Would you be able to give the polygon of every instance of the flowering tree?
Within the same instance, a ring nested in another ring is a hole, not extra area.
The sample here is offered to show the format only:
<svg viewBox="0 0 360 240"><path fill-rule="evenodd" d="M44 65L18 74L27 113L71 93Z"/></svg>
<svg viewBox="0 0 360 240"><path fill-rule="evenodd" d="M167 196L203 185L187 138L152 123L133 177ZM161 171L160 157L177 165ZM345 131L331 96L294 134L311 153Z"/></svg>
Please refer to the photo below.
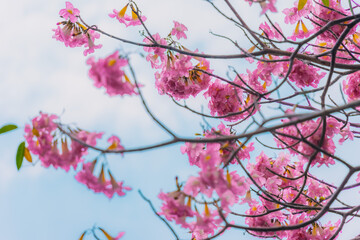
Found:
<svg viewBox="0 0 360 240"><path fill-rule="evenodd" d="M104 88L108 96L118 96L140 98L148 114L159 127L170 136L169 140L135 148L127 148L122 145L119 137L109 134L108 146L98 146L97 141L105 134L98 132L91 132L61 122L58 116L41 112L25 128L25 141L19 145L16 161L19 170L25 158L30 164L36 156L45 168L52 167L68 171L72 168L78 170L75 179L94 192L104 194L109 198L124 196L131 188L112 174L111 170L102 158L91 159L85 158L89 150L99 152L99 156L116 153L126 157L126 153L144 151L178 143L184 144L179 150L188 157L190 165L198 169L198 174L187 178L176 176L173 191L159 193L162 204L158 209L140 192L158 217L166 223L176 239L181 238L171 224L175 224L189 231L188 239L207 239L220 238L225 231L244 230L255 237L285 239L336 239L347 221L359 217L360 204L341 198L341 194L350 191L357 195L360 184L360 166L338 155L337 148L348 141L354 140L359 133L360 79L359 70L360 41L358 3L352 0L345 3L338 0L295 0L291 8L284 8L274 0L251 1L247 0L235 4L228 0L218 1L205 0L221 15L237 27L249 41L250 49L246 48L227 36L217 35L236 47L239 52L229 55L214 55L187 48L180 43L190 34L186 26L176 21L166 36L150 32L140 5L131 0L112 12L109 17L128 27L142 28L143 43L115 36L102 30L99 26L90 24L69 1L59 13L61 20L53 31L53 38L70 47L85 47L84 55L92 54L97 49L101 48L100 37L108 37L121 42L138 46L143 49L148 66L154 69L155 87L161 95L167 95L174 104L206 119L219 120L215 126L207 124L196 137L183 137L173 131L153 114L141 90L145 87L136 77L137 70L131 64L131 56L116 51L103 58L90 57L85 61L89 66L89 75L97 88ZM261 14L266 20L260 23L257 29L250 28L246 20L248 16L241 16L238 9L240 4L261 5ZM249 68L241 70L236 66L231 67L227 76L220 76L210 63L212 59L230 60L238 59ZM334 185L330 179L323 179L312 173L319 169L324 171L331 165L343 165L348 171L338 176L340 184ZM93 236L97 239L119 239L124 235L123 231L114 237L101 227L87 230L80 236L80 240ZM199 111L187 104L186 99L207 100L207 110ZM8 125L0 129L0 133L16 129L15 125ZM272 19L280 16L282 20L279 25ZM274 139L272 143L265 140L270 136ZM351 183L351 178L356 178L356 183ZM324 220L331 216L332 221Z"/></svg>

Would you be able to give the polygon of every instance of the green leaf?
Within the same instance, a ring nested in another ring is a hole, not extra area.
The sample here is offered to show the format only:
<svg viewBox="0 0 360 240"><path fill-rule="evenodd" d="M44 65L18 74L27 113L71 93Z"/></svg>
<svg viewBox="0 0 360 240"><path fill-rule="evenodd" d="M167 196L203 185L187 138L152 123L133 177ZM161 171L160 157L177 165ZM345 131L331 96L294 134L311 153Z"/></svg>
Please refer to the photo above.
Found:
<svg viewBox="0 0 360 240"><path fill-rule="evenodd" d="M349 0L349 4L352 15L356 15L354 13L353 7L351 1L352 0Z"/></svg>
<svg viewBox="0 0 360 240"><path fill-rule="evenodd" d="M322 0L323 5L326 5L324 6L329 7L330 5L330 4L329 0Z"/></svg>
<svg viewBox="0 0 360 240"><path fill-rule="evenodd" d="M8 125L6 125L0 128L0 134L8 132L18 128L16 125L10 124Z"/></svg>
<svg viewBox="0 0 360 240"><path fill-rule="evenodd" d="M24 156L25 148L25 142L21 142L18 148L16 156L16 165L18 170L20 170L20 169L22 165Z"/></svg>
<svg viewBox="0 0 360 240"><path fill-rule="evenodd" d="M307 2L307 0L299 0L298 5L298 10L299 12L302 8L303 9Z"/></svg>

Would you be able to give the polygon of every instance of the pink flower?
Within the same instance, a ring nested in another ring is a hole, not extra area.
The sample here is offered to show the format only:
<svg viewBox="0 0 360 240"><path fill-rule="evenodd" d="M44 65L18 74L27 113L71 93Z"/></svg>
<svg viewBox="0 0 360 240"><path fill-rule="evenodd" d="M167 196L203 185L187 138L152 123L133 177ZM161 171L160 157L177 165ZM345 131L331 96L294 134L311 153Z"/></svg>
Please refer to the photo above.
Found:
<svg viewBox="0 0 360 240"><path fill-rule="evenodd" d="M296 39L301 39L309 37L311 34L315 32L315 30L308 30L308 29L302 20L299 20L296 26L292 36L289 37L291 40L296 41ZM300 28L301 25L301 30Z"/></svg>
<svg viewBox="0 0 360 240"><path fill-rule="evenodd" d="M190 165L196 165L198 166L202 152L205 147L205 145L200 143L187 143L189 142L185 143L185 146L181 146L181 153L184 154L186 153L187 154L189 159Z"/></svg>
<svg viewBox="0 0 360 240"><path fill-rule="evenodd" d="M349 8L347 10L343 8L340 1L330 0L329 5L330 9L335 9L330 11L329 8L325 7L320 4L315 4L311 14L309 16L314 27L314 31L318 31L323 26L329 22L335 20L342 18L347 15L351 15ZM323 41L328 42L336 41L340 34L345 30L346 26L340 24L336 24L329 29L318 36L318 39ZM352 28L348 35L354 34L357 28Z"/></svg>
<svg viewBox="0 0 360 240"><path fill-rule="evenodd" d="M349 102L360 98L360 72L356 72L349 75L348 75L347 79L343 81L343 90L346 95L347 95L348 99Z"/></svg>
<svg viewBox="0 0 360 240"><path fill-rule="evenodd" d="M297 7L292 7L294 8L285 8L282 12L284 13L285 17L285 19L284 20L286 24L293 24L300 20L301 16L298 14L298 10Z"/></svg>
<svg viewBox="0 0 360 240"><path fill-rule="evenodd" d="M125 194L124 190L128 191L132 188L125 186L123 186L123 182L117 182L109 171L110 181L105 179L105 175L103 167L102 168L99 177L94 176L93 172L97 161L95 161L83 164L83 169L76 174L75 179L79 182L86 185L90 189L97 193L104 193L108 198L112 198L115 193L119 196L124 196Z"/></svg>
<svg viewBox="0 0 360 240"><path fill-rule="evenodd" d="M289 76L289 80L293 82L300 88L307 87L311 86L315 88L317 87L320 81L326 74L325 72L320 72L319 74L320 69L309 65L299 60L295 60L293 63L292 70ZM285 69L288 67L284 67Z"/></svg>
<svg viewBox="0 0 360 240"><path fill-rule="evenodd" d="M66 2L66 8L59 11L59 15L67 20L68 20L69 18L72 23L76 23L78 19L80 12L78 9L73 7L73 6L70 2Z"/></svg>
<svg viewBox="0 0 360 240"><path fill-rule="evenodd" d="M341 129L340 134L342 136L339 140L339 143L342 144L345 140L349 139L352 140L354 139L354 135L352 131L350 129L350 124L348 123L345 128Z"/></svg>
<svg viewBox="0 0 360 240"><path fill-rule="evenodd" d="M206 59L198 58L194 58L198 63L193 65L192 61L193 57L181 54L177 54L174 56L170 53L167 58L166 64L162 64L161 72L156 72L155 75L156 80L155 84L160 94L169 94L177 100L190 98L188 97L192 96L196 96L200 92L208 87L209 82L211 78L209 75L197 70L198 69L204 70L209 72L213 72L210 70L209 63Z"/></svg>
<svg viewBox="0 0 360 240"><path fill-rule="evenodd" d="M271 26L271 27L266 23L268 22L265 22L261 24L259 28L265 33L267 38L272 39L276 38L278 40L283 40L283 38L279 32L279 31L282 32L280 27L279 24L275 23L274 26L275 24L276 30L275 28Z"/></svg>
<svg viewBox="0 0 360 240"><path fill-rule="evenodd" d="M160 215L164 215L166 219L170 221L174 221L178 224L185 228L189 228L189 224L186 222L186 218L194 216L194 212L191 210L190 203L191 200L188 200L190 204L185 204L185 198L186 198L185 194L180 191L175 191L166 194L162 192L158 195L158 198L162 200L163 204L161 208L161 212L159 212Z"/></svg>
<svg viewBox="0 0 360 240"><path fill-rule="evenodd" d="M131 16L126 15L126 11L129 5L129 4L126 5L126 6L119 11L118 12L115 8L113 11L113 13L110 13L108 17L115 18L121 23L125 24L126 27L131 26L141 25L141 21L143 22L146 21L146 17L144 16L140 16L141 20L140 22L140 20L136 14L132 9L131 12ZM141 12L137 11L138 14L141 14L139 13ZM130 4L130 7L134 7L135 6L131 6Z"/></svg>
<svg viewBox="0 0 360 240"><path fill-rule="evenodd" d="M96 163L96 161L92 161L94 162L84 163L83 165L83 169L76 174L75 179L79 182L84 184L90 189L98 189L98 181L99 181L97 177L93 175L93 171Z"/></svg>
<svg viewBox="0 0 360 240"><path fill-rule="evenodd" d="M151 67L154 68L158 69L164 67L165 67L166 63L167 57L165 53L166 49L158 47L144 47L144 51L149 52L149 53L145 59L151 63ZM163 45L167 45L166 39L159 37L161 36L157 33L153 35L152 36L158 44ZM154 44L151 39L151 38L146 37L143 41L148 44Z"/></svg>
<svg viewBox="0 0 360 240"><path fill-rule="evenodd" d="M252 102L252 95L248 94L246 98L244 98L245 93L241 88L235 87L227 83L223 83L217 80L211 84L208 89L204 94L205 97L209 97L210 99L208 106L210 110L211 115L216 116L226 116L224 119L228 121L235 121L246 117L255 113L256 111L252 108L245 110ZM231 115L227 117L226 115Z"/></svg>
<svg viewBox="0 0 360 240"><path fill-rule="evenodd" d="M193 222L190 227L192 234L192 238L198 239L199 240L208 238L209 235L213 235L216 229L219 228L219 224L223 221L222 220L219 216L217 210L211 211L208 207L206 203L205 205L205 210L202 214L196 213L196 222Z"/></svg>
<svg viewBox="0 0 360 240"><path fill-rule="evenodd" d="M175 34L179 41L182 37L183 38L187 39L187 37L185 33L183 32L188 30L186 26L176 21L172 21L174 22L174 26L171 32L171 35L175 36Z"/></svg>
<svg viewBox="0 0 360 240"><path fill-rule="evenodd" d="M94 80L94 85L99 88L103 86L106 90L106 93L111 96L118 95L122 96L125 95L135 95L139 94L135 91L136 87L135 84L131 83L128 77L122 69L128 65L128 61L124 58L120 58L118 51L117 51L105 58L97 61L92 57L87 60L87 64L91 65L89 72L90 78Z"/></svg>
<svg viewBox="0 0 360 240"><path fill-rule="evenodd" d="M100 34L91 29L90 29L86 32L89 34L86 34L87 40L87 41L84 46L88 48L84 50L84 56L87 56L89 54L94 53L94 50L97 49L101 48L102 46L101 44L97 45L95 45L94 40L100 38Z"/></svg>
<svg viewBox="0 0 360 240"><path fill-rule="evenodd" d="M66 138L57 139L55 132L57 126L54 120L58 117L54 115L49 115L41 113L38 117L34 118L32 122L33 126L27 125L25 127L25 138L28 144L28 148L33 154L38 155L41 162L44 167L48 167L52 165L55 168L61 168L68 172L72 165L75 170L78 164L84 161L83 158L87 153L87 147L84 146L76 141L71 141L70 146ZM93 133L82 131L77 132L72 132L73 136L89 145L96 145L96 138L101 138L102 133ZM62 150L58 150L60 146Z"/></svg>
<svg viewBox="0 0 360 240"><path fill-rule="evenodd" d="M109 144L110 143L112 144L107 148L110 150L114 150L118 151L120 150L124 150L124 148L120 143L120 139L116 136L111 136L108 140Z"/></svg>
<svg viewBox="0 0 360 240"><path fill-rule="evenodd" d="M95 45L94 41L100 37L100 34L91 29L88 29L84 26L78 22L75 24L70 21L67 21L58 23L58 25L64 25L62 29L59 26L55 29L53 29L54 33L53 38L64 43L66 47L71 47L71 48L83 46L88 48L83 51L85 56L90 53L94 53L94 49L98 49L102 47L101 43L100 45Z"/></svg>

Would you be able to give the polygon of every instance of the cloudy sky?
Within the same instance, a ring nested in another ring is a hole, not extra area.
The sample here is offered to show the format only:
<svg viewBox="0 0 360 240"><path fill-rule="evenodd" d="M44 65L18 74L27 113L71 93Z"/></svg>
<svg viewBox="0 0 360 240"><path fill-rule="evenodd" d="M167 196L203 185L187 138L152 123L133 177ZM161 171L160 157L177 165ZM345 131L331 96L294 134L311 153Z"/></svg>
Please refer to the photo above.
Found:
<svg viewBox="0 0 360 240"><path fill-rule="evenodd" d="M121 230L126 232L125 239L170 239L171 234L164 224L156 218L147 204L139 196L136 190L141 189L147 197L154 201L155 206L160 207L156 196L161 191L171 191L175 189L174 176L180 176L184 180L197 169L190 169L185 157L180 154L179 145L139 154L127 154L123 157L119 156L110 156L108 160L115 177L135 189L124 197L114 197L111 201L102 195L92 193L74 180L74 170L67 173L61 170L45 169L39 163L34 166L27 164L18 172L15 166L15 155L18 144L23 140L23 126L41 111L60 115L63 123L75 123L82 128L91 131L104 131L107 137L114 133L119 136L126 147L140 146L169 139L151 120L138 99L133 97L107 97L102 89L96 89L87 75L88 67L85 63L87 58L83 56L83 49L71 49L52 39L52 30L60 19L58 15L59 10L65 6L65 1L24 0L6 2L0 10L1 51L0 60L0 125L14 123L21 127L17 131L0 136L0 233L2 239L15 240L31 239L42 240L51 239L56 240L77 239L83 231L95 225L103 227L114 235ZM147 1L141 0L137 2L144 15L148 17L147 24L152 33L158 32L163 36L168 34L173 25L173 19L183 23L189 28L188 40L183 43L186 47L210 53L232 53L236 51L228 42L210 35L209 31L229 36L241 43L246 48L251 48L237 28L217 15L207 2L199 0L157 0ZM153 72L144 59L132 53L134 66L139 80L144 86L144 94L153 112L174 131L184 136L193 136L194 132L200 132L202 120L177 107L165 96L159 96L154 88ZM139 32L140 28L127 29L116 21L107 16L114 8L121 9L127 2L111 0L100 1L90 0L79 0L71 2L78 8L87 23L97 25L102 29L124 38L142 41ZM140 48L120 43L102 36L98 43L103 44L103 48L95 52L95 57L103 57L118 49L128 52L141 52ZM225 62L217 60L212 62L212 66L216 67L216 73L224 75L229 64L237 64L240 70L245 70L245 65L237 61ZM255 9L253 14L247 18L250 26L258 26L259 16ZM235 4L243 15L249 11L246 2L240 1ZM196 99L197 105L206 104L202 99ZM244 233L236 232L230 236L237 237ZM347 233L352 237L354 233L349 227ZM190 236L185 232L180 232L184 238ZM90 153L89 160L95 153ZM245 239L251 239L248 234Z"/></svg>

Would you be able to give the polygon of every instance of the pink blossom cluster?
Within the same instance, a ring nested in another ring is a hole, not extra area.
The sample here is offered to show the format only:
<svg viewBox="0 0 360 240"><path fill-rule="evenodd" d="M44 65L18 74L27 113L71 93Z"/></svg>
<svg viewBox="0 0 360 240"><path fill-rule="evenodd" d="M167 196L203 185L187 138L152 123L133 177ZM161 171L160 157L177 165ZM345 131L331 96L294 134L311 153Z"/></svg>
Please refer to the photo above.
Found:
<svg viewBox="0 0 360 240"><path fill-rule="evenodd" d="M59 118L55 115L51 115L44 113L40 113L40 115L32 119L32 124L25 125L25 137L28 147L27 147L32 154L37 155L43 166L47 168L51 166L55 168L61 168L68 172L72 166L76 171L78 164L82 163L83 167L81 171L78 172L75 178L81 183L85 184L87 187L95 192L103 192L107 197L111 198L115 193L121 196L125 195L124 190L131 190L131 187L123 186L123 182L117 182L109 171L110 180L106 180L105 177L103 167L99 177L94 176L93 173L97 161L86 163L85 162L84 156L87 155L88 146L95 146L98 139L102 138L103 133L89 132L83 130L71 131L72 140L68 144L68 138L64 137L57 137L62 132L57 132L58 125L55 121ZM112 136L108 139L109 145L108 150L119 151L124 150L124 147L121 145L120 140L117 136Z"/></svg>
<svg viewBox="0 0 360 240"><path fill-rule="evenodd" d="M93 53L95 49L101 48L102 46L101 44L95 45L94 41L100 37L100 34L91 29L86 27L78 21L79 10L73 6L70 2L66 2L66 9L61 9L59 13L61 17L65 19L65 21L60 22L56 25L62 25L62 27L59 26L55 29L53 29L54 33L53 38L64 43L66 47L71 47L71 48L84 46L85 48L84 53L85 57L88 54Z"/></svg>
<svg viewBox="0 0 360 240"><path fill-rule="evenodd" d="M235 142L227 141L222 144L216 143L207 143L206 145L201 143L187 143L180 150L188 155L190 164L198 166L201 169L197 176L193 176L189 177L182 190L178 185L178 190L166 194L161 192L158 197L163 201L160 214L164 215L169 221L174 221L183 227L188 229L196 239L203 239L214 234L215 230L219 228L222 222L217 209L210 208L208 203L199 203L196 199L197 195L205 196L207 199L218 198L218 202L223 210L230 213L230 207L239 202L241 196L245 196L249 189L250 181L243 176L239 176L236 171L224 171L221 166L225 164L231 151L232 153L234 148L239 149ZM226 128L224 124L220 124L217 129L212 129L203 133L205 138L210 138L233 135L229 128ZM239 159L243 160L250 158L249 152L254 150L252 142L247 147L243 146L237 155ZM191 204L192 202L196 205L203 205L204 211L201 215L195 205L194 209Z"/></svg>
<svg viewBox="0 0 360 240"><path fill-rule="evenodd" d="M93 161L94 162L83 163L83 169L76 174L75 179L79 182L86 185L90 189L96 193L101 193L105 194L108 198L112 198L116 194L119 196L124 196L126 191L132 190L131 188L123 185L123 181L117 182L109 170L110 181L105 178L104 168L102 167L100 174L97 178L93 173L97 160Z"/></svg>
<svg viewBox="0 0 360 240"><path fill-rule="evenodd" d="M263 31L263 32L267 38L272 39L283 40L282 33L282 31L278 23L275 23L274 26L268 26L270 25L266 22L260 24L259 29Z"/></svg>
<svg viewBox="0 0 360 240"><path fill-rule="evenodd" d="M294 1L294 7L284 9L283 11L285 18L284 20L286 24L296 24L295 29L292 36L288 37L293 40L305 38L318 31L325 25L330 21L339 19L349 14L349 11L343 8L340 1L334 0L329 0L329 7L324 6L321 2L316 1L312 0L307 0L304 6L300 10L298 7L298 1ZM335 42L337 37L340 35L346 26L336 25L330 28L331 31L326 31L318 36L318 40L321 40L329 42ZM310 22L313 27L311 30L307 28L305 22ZM307 21L308 18L311 21ZM353 30L351 34L355 32Z"/></svg>
<svg viewBox="0 0 360 240"><path fill-rule="evenodd" d="M132 187L124 186L123 181L117 182L109 170L108 169L108 173L110 178L108 181L105 177L104 166L102 166L99 176L95 176L93 172L95 167L97 163L97 158L93 162L83 163L82 170L76 174L75 179L79 182L86 185L88 188L96 193L101 193L105 194L108 198L112 198L116 194L119 196L124 196L126 191L130 191ZM124 147L122 146L118 137L113 135L108 139L109 145L108 150L119 151L124 150Z"/></svg>
<svg viewBox="0 0 360 240"><path fill-rule="evenodd" d="M295 126L286 127L279 130L279 135L274 139L279 147L287 148L291 154L296 155L303 161L307 161L316 150L317 146L323 150L333 155L335 153L336 147L333 140L334 136L338 134L342 136L340 142L344 142L344 137L349 136L349 138L353 138L349 128L340 129L343 125L334 118L328 117L326 120L326 130L322 138L323 132L323 123L320 117L316 121L312 120L300 123ZM318 163L318 167L324 164L328 166L329 164L334 165L335 161L325 153L318 152L316 156L312 161L312 165ZM290 120L286 119L282 122L287 122Z"/></svg>
<svg viewBox="0 0 360 240"><path fill-rule="evenodd" d="M218 226L222 221L219 217L216 211L210 210L206 202L201 204L204 210L201 214L197 208L193 210L192 204L193 200L193 196L187 195L179 189L177 191L166 193L161 192L157 197L162 200L163 204L161 208L161 212L158 214L165 216L166 219L170 221L175 221L175 223L180 225L184 228L188 229L192 233L192 237L196 239L205 239L209 234L213 235Z"/></svg>
<svg viewBox="0 0 360 240"><path fill-rule="evenodd" d="M250 154L254 149L254 143L250 143L246 145L238 141L226 141L222 143L213 143L209 144L197 143L185 143L185 145L181 147L181 151L184 155L186 153L189 159L190 165L195 165L199 167L201 162L200 159L205 158L207 153L206 149L208 145L215 153L219 155L218 162L215 164L226 164L229 159L231 154L234 151L238 151L236 157L241 160L250 159ZM234 133L222 123L218 125L217 129L213 128L211 130L203 132L204 137L207 138L224 137L233 135ZM229 163L233 164L237 163L236 159L232 159Z"/></svg>
<svg viewBox="0 0 360 240"><path fill-rule="evenodd" d="M305 213L300 209L292 208L279 208L283 204L293 203L316 208L320 204L326 204L334 189L312 178L307 178L302 195L297 191L303 186L304 182L302 175L306 162L304 157L296 161L287 153L281 153L275 158L271 158L262 152L255 158L255 162L251 162L249 155L243 158L249 160L246 169L251 179L240 175L237 171L224 170L222 166L228 163L224 158L225 146L227 156L237 149L233 142L229 141L222 143L186 143L181 149L182 153L186 153L189 159L190 164L198 166L200 170L197 176L192 176L188 178L185 184L181 184L176 191L168 193L160 193L159 197L163 202L160 214L165 216L167 220L172 221L189 230L196 239L204 239L215 234L216 230L220 228L223 223L219 215L220 210L225 218L235 206L247 204L249 208L245 213L249 216L245 218L245 223L251 227L275 227L293 225L310 220L318 212L314 210L310 210ZM318 221L299 229L276 232L276 235L282 239L327 239L333 235L338 227L340 222L321 225ZM333 118L328 118L324 144L326 146L330 145L334 136L342 133L341 123ZM319 121L306 121L307 126L297 126L305 137L311 134L308 141L315 144L319 137L318 127L314 127ZM205 138L231 136L234 132L221 123L217 129L212 129L203 133ZM269 199L269 195L261 195L257 197L251 196L251 185L270 193L273 199ZM313 162L320 164L332 164L333 162L324 156L318 156ZM263 237L274 236L275 232L266 232L250 231L254 235ZM315 151L304 145L297 146L296 142L292 143L298 151ZM202 215L198 211L200 205L204 205L204 211ZM289 141L285 137L281 137L283 142ZM330 152L333 145L325 149ZM290 148L290 153L295 153ZM202 216L200 222L198 216ZM275 141L282 143L279 139Z"/></svg>
<svg viewBox="0 0 360 240"><path fill-rule="evenodd" d="M313 15L309 15L315 30L316 31L320 30L320 28L330 21L335 20L342 18L347 15L351 15L350 11L343 8L340 1L334 0L329 0L329 7L335 10L331 10L331 11L327 8L319 4L313 4L313 8L312 10L314 14ZM330 28L331 31L326 31L318 36L318 39L321 40L335 42L344 30L346 26L339 24L335 25ZM354 33L354 29L350 31L350 35Z"/></svg>
<svg viewBox="0 0 360 240"><path fill-rule="evenodd" d="M210 68L209 61L203 58L195 57L178 53L174 53L171 51L167 51L163 48L157 47L144 47L144 50L149 53L146 58L151 64L152 68L159 69L155 74L155 85L160 94L168 94L177 100L189 98L191 96L195 96L208 87L211 77L202 71L213 73ZM175 35L179 38L187 38L184 32L186 28L184 25L174 21L175 26L172 30L171 34ZM160 37L159 33L152 36L158 44L167 46L167 40ZM145 38L143 42L150 44L154 44L152 38Z"/></svg>
<svg viewBox="0 0 360 240"><path fill-rule="evenodd" d="M57 119L57 116L40 113L40 116L36 117L32 120L32 126L28 124L25 127L25 136L30 152L38 156L44 167L48 167L52 165L55 168L61 168L68 172L71 166L76 169L78 164L84 161L83 156L87 155L87 147L76 141L71 141L70 146L67 139L67 138L56 139L54 135L58 125L53 121ZM96 145L96 139L101 138L102 133L94 133L83 131L73 132L74 137L89 145ZM58 150L60 146L62 150Z"/></svg>
<svg viewBox="0 0 360 240"><path fill-rule="evenodd" d="M301 188L303 184L304 178L299 178L304 171L304 167L302 162L293 162L288 154L281 153L276 159L270 158L263 153L256 158L256 162L248 164L247 168L256 183L258 187L265 189L274 196L272 199L265 195L259 198L260 202L252 198L248 193L243 201L249 204L249 209L245 212L250 216L245 219L246 224L252 227L276 227L294 225L311 220L311 217L318 213L314 210L310 210L305 213L300 210L290 208L285 210L280 209L281 203L295 203L301 205L312 207L316 207L320 204L326 204L328 198L334 190L316 180L309 178L308 177L302 195L296 190ZM327 239L334 234L341 220L334 224L329 223L321 227L317 221L311 225L299 229L276 232L277 236L282 239ZM274 232L259 232L251 231L254 235L263 237L274 235ZM259 217L251 217L251 215L259 215Z"/></svg>
<svg viewBox="0 0 360 240"><path fill-rule="evenodd" d="M91 66L89 73L89 77L94 80L94 85L99 88L102 87L106 88L106 92L109 96L120 95L120 96L127 95L135 95L139 94L135 91L136 85L130 82L129 77L125 73L123 69L124 67L128 66L128 62L126 59L119 57L118 51L115 51L114 53L103 59L100 58L97 62L93 56L87 60L87 64Z"/></svg>
<svg viewBox="0 0 360 240"><path fill-rule="evenodd" d="M204 94L205 97L210 98L208 106L210 110L211 115L216 116L221 116L224 120L229 121L236 121L240 119L243 119L254 114L258 110L253 105L255 98L255 96L250 93L245 91L241 88L216 80L210 84L209 88ZM237 79L233 82L239 86L244 85Z"/></svg>
<svg viewBox="0 0 360 240"><path fill-rule="evenodd" d="M198 176L190 177L187 181L183 190L178 189L177 191L166 194L161 192L158 197L163 201L160 214L164 215L169 221L174 221L183 227L188 229L196 239L203 239L214 234L215 230L219 228L222 221L216 209L213 210L209 208L206 202L200 205L205 205L204 213L200 214L197 207L192 208L191 204L192 200L199 194L204 195L210 198L216 195L221 199L221 207L229 211L229 207L239 201L239 195L245 195L249 187L249 185L244 177L240 177L235 171L230 173L226 173L216 164L220 161L218 147L214 145L207 148L207 153L204 158L200 158L199 164L201 169ZM186 205L184 199L188 199Z"/></svg>
<svg viewBox="0 0 360 240"><path fill-rule="evenodd" d="M327 74L324 72L320 72L319 74L320 69L309 65L310 64L307 64L302 61L295 59L293 63L292 69L290 74L288 78L291 82L293 82L300 88L308 87L310 86L316 88L318 85L320 81ZM284 69L288 69L287 65L286 67L285 65Z"/></svg>
<svg viewBox="0 0 360 240"><path fill-rule="evenodd" d="M360 99L360 72L356 72L349 75L348 75L347 79L343 81L343 90L344 92L347 96L349 102L352 101L359 99Z"/></svg>
<svg viewBox="0 0 360 240"><path fill-rule="evenodd" d="M156 81L155 84L160 94L169 94L177 100L189 98L187 97L192 96L196 96L200 92L208 87L209 82L211 78L210 76L201 72L196 69L198 69L206 71L211 72L208 61L204 59L196 59L197 63L194 65L191 60L194 59L190 56L181 54L177 54L174 56L170 54L167 58L160 71L155 74Z"/></svg>

